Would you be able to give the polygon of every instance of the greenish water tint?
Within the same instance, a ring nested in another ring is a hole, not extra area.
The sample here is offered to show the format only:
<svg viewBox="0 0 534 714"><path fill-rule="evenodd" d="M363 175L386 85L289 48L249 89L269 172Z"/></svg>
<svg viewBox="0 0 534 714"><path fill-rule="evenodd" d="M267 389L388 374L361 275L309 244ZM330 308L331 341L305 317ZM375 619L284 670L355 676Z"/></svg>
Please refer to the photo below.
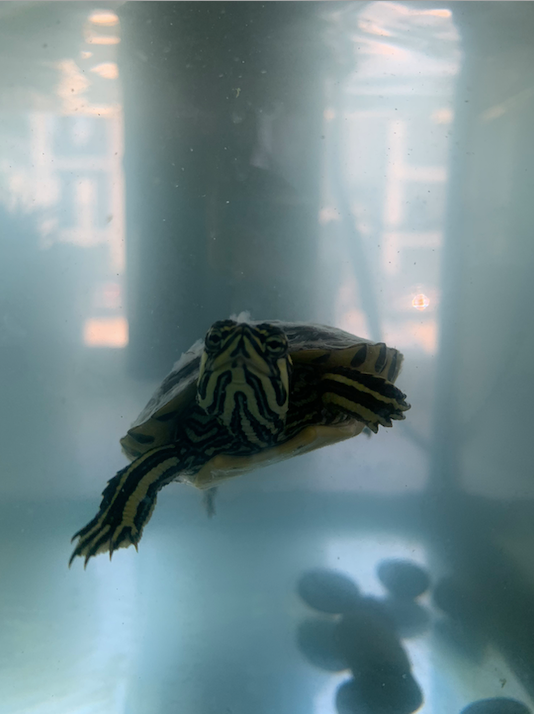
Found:
<svg viewBox="0 0 534 714"><path fill-rule="evenodd" d="M533 519L534 487L530 450L534 393L530 288L534 255L532 224L534 10L531 3L188 3L2 3L0 7L0 612L1 629L0 714L380 714L419 711L423 714L534 713ZM320 322L396 347L406 358L397 383L413 406L403 423L255 472L220 489L215 518L206 518L199 493L179 483L166 487L136 553L133 548L67 567L72 534L95 514L105 482L126 464L118 443L174 362L214 321L246 309L254 318Z"/></svg>

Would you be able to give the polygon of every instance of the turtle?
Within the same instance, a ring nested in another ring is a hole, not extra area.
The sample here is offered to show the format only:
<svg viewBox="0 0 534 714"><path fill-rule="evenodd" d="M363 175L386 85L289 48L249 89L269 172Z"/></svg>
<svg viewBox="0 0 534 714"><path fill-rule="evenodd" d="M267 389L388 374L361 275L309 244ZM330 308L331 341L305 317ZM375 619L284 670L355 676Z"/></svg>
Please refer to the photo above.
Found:
<svg viewBox="0 0 534 714"><path fill-rule="evenodd" d="M276 320L259 322L243 314L218 321L179 359L120 442L124 453L131 462L107 482L97 515L72 538L78 539L68 565L78 556L85 558L85 566L93 556L133 545L137 546L154 509L158 492L172 481L188 483L207 493L208 511L213 512L213 491L221 482L260 467L356 436L366 428L376 433L379 426L392 427L392 420L402 420L410 407L403 392L394 385L404 357L397 349L353 335L338 328L310 323L293 323Z"/></svg>

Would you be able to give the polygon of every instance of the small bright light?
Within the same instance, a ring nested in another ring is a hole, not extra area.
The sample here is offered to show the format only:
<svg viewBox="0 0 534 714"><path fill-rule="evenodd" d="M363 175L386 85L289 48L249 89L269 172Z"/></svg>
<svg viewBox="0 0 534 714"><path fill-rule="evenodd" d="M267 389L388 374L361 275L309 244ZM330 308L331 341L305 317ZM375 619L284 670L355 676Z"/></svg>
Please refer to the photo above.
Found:
<svg viewBox="0 0 534 714"><path fill-rule="evenodd" d="M89 20L94 24L102 26L114 26L118 24L119 20L118 16L114 13L110 11L102 10L97 10L90 15Z"/></svg>
<svg viewBox="0 0 534 714"><path fill-rule="evenodd" d="M428 297L424 294L420 293L413 298L412 302L412 306L417 310L422 311L426 309L430 305L430 301Z"/></svg>
<svg viewBox="0 0 534 714"><path fill-rule="evenodd" d="M128 342L128 321L123 317L117 317L115 318L91 318L86 320L84 326L83 339L85 344L91 347L102 347L123 348L127 346Z"/></svg>

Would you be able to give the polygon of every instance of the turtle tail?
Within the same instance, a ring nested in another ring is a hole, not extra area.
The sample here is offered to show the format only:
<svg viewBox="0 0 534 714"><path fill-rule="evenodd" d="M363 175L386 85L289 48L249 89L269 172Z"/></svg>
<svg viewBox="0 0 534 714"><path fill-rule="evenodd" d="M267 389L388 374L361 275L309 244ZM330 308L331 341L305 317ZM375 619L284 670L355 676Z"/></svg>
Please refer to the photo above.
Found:
<svg viewBox="0 0 534 714"><path fill-rule="evenodd" d="M156 504L157 494L161 488L170 483L183 468L184 464L174 444L149 450L127 467L118 472L108 483L102 494L102 499L98 513L88 524L74 535L72 540L79 539L69 561L69 568L76 556L85 557L85 567L90 558L100 553L109 552L111 558L114 551L132 545L136 547L141 538L144 527L148 522Z"/></svg>

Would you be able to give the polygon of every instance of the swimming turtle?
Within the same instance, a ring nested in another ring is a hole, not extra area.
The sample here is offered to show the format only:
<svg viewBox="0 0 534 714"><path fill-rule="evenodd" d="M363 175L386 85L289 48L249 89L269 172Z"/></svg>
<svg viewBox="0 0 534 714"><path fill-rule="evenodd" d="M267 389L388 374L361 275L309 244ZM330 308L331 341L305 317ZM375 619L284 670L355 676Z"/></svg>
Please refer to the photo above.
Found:
<svg viewBox="0 0 534 714"><path fill-rule="evenodd" d="M221 482L256 468L355 436L366 427L377 433L379 425L390 427L393 420L405 419L404 412L411 407L395 384L403 357L396 349L355 336L337 328L307 323L256 322L242 316L213 323L203 340L196 342L179 360L121 441L122 449L132 463L117 473L106 485L97 515L72 538L79 538L70 560L80 556L89 559L99 553L139 544L144 527L152 515L159 489L173 481L187 482L203 490L213 489Z"/></svg>

